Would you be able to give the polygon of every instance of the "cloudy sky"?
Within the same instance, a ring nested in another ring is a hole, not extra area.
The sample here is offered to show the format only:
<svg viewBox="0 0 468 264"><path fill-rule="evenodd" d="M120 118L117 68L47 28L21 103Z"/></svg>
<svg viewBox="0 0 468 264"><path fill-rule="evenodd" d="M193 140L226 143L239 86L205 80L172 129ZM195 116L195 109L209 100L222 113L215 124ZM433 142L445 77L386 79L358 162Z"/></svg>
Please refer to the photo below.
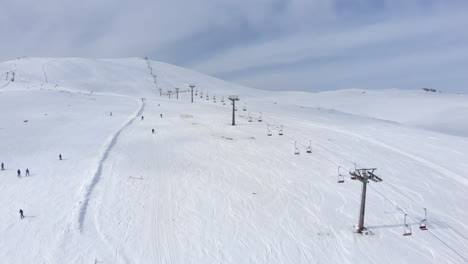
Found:
<svg viewBox="0 0 468 264"><path fill-rule="evenodd" d="M91 57L95 58L126 57L144 57L175 64L256 88L272 90L300 90L313 91L351 88L380 89L388 88L415 89L426 87L438 89L447 92L468 92L468 0L137 0L127 1L105 0L17 0L9 1L3 0L0 9L0 62L21 56L42 57Z"/></svg>

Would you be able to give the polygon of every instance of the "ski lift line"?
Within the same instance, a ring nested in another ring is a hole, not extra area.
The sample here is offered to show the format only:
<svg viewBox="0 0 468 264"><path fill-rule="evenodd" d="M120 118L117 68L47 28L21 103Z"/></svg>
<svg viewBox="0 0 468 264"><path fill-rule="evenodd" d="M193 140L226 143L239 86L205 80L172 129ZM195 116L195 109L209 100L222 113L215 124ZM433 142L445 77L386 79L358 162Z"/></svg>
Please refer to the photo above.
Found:
<svg viewBox="0 0 468 264"><path fill-rule="evenodd" d="M353 164L354 165L359 167L363 167L358 164L349 160L321 145L315 142L314 143L314 144L329 152L334 155L343 160ZM448 245L447 243L428 230L429 232L430 233L443 243L449 248L466 261L468 260L460 254L455 250ZM403 212L405 212L405 210L376 190L371 185L370 187L385 199L391 203ZM316 153L315 154L336 165L340 166L339 164L327 158L320 154ZM296 129L288 127L288 131L293 131L299 134L300 137L305 137L301 135L303 133L298 132ZM406 198L421 207L422 206L413 201L404 194L400 191L397 191L400 193ZM419 221L419 220L408 214L409 217L415 221ZM286 136L292 140L297 141L292 138L293 137L288 136ZM467 238L462 235L461 236L465 239ZM392 187L395 189L394 185Z"/></svg>
<svg viewBox="0 0 468 264"><path fill-rule="evenodd" d="M397 189L391 182L386 181L384 182L388 184L389 185L396 191L404 197L422 209L427 209L421 205L413 200L413 199L409 198L407 194L406 194L402 191ZM373 189L380 195L393 204L400 210L403 212L407 213L403 208L392 201L376 190L372 186L368 186ZM448 225L447 225L454 233L458 235L464 239L468 241L468 238L458 232L453 228ZM346 159L322 146L318 144L316 145L318 145L322 148L328 151L346 161L351 163L351 161ZM416 221L423 222L421 221L420 221L414 217L408 214L409 217L415 221ZM440 221L437 217L431 217L434 219ZM356 166L361 167L358 163L354 163ZM317 153L314 154L324 157L323 156ZM427 218L423 220L427 221Z"/></svg>
<svg viewBox="0 0 468 264"><path fill-rule="evenodd" d="M316 152L315 155L317 155L328 161L333 164L339 166L343 168L344 168L346 167L341 164L322 155ZM293 142L297 142L297 140L296 140L292 137L288 135L285 136L285 137L290 139ZM299 145L305 146L307 145L300 144L299 142Z"/></svg>
<svg viewBox="0 0 468 264"><path fill-rule="evenodd" d="M354 165L356 163L345 158L333 151L321 145L314 141L314 145L316 145L329 152L333 154L339 158L350 163ZM296 129L292 127L287 127L288 131L292 131L297 133L294 133L298 135L298 136L303 138L307 140L305 141L310 141L310 137L304 136L303 133L300 132ZM293 141L298 141L297 139L293 139L291 136L286 136L289 138ZM303 145L302 143L298 143L298 145L300 145L304 147L308 147L308 145ZM290 133L288 133L288 135L292 134ZM357 165L360 167L362 166ZM283 126L284 128L284 125Z"/></svg>
<svg viewBox="0 0 468 264"><path fill-rule="evenodd" d="M419 222L419 220L414 217L406 212L405 210L396 203L394 202L378 191L370 185L368 186L372 189L383 198L392 204L398 209L405 213L410 218L414 221ZM468 262L468 258L465 257L452 247L446 242L438 236L433 232L431 230L427 230L428 233L430 234L442 243L460 257L467 262Z"/></svg>
<svg viewBox="0 0 468 264"><path fill-rule="evenodd" d="M426 209L426 207L424 207L412 199L410 198L400 190L397 189L392 183L386 182L388 184L396 191L402 195L410 201L414 203L414 204L422 209ZM445 223L446 226L453 232L464 239L464 240L468 241L468 238L464 235L457 231L456 229ZM442 220L441 220L435 216L430 217L438 222L442 222ZM435 213L431 213L432 216Z"/></svg>

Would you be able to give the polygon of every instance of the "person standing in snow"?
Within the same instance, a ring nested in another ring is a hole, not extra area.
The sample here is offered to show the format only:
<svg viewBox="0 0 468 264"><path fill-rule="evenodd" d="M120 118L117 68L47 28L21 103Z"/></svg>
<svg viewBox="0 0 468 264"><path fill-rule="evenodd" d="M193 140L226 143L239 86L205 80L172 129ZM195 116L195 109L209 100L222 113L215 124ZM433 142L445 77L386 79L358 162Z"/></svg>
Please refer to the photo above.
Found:
<svg viewBox="0 0 468 264"><path fill-rule="evenodd" d="M20 215L20 219L23 219L24 218L24 214L22 209L19 210Z"/></svg>
<svg viewBox="0 0 468 264"><path fill-rule="evenodd" d="M153 127L152 132L153 135L155 131Z"/></svg>
<svg viewBox="0 0 468 264"><path fill-rule="evenodd" d="M160 117L162 118L163 117L161 112Z"/></svg>
<svg viewBox="0 0 468 264"><path fill-rule="evenodd" d="M62 156L63 155L59 154L59 160L62 160Z"/></svg>
<svg viewBox="0 0 468 264"><path fill-rule="evenodd" d="M26 170L26 176L30 176L30 172L28 168Z"/></svg>
<svg viewBox="0 0 468 264"><path fill-rule="evenodd" d="M144 116L141 116L141 120L144 120Z"/></svg>
<svg viewBox="0 0 468 264"><path fill-rule="evenodd" d="M20 178L21 178L21 172L19 168L17 171L17 177Z"/></svg>
<svg viewBox="0 0 468 264"><path fill-rule="evenodd" d="M1 166L1 170L4 170L4 163L2 161Z"/></svg>

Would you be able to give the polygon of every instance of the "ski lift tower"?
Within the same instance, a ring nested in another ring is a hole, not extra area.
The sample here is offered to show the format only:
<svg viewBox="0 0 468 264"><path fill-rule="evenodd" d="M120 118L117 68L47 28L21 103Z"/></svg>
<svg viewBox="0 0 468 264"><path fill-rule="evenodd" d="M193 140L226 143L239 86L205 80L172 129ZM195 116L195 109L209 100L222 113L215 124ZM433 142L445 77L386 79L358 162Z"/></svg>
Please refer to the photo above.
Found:
<svg viewBox="0 0 468 264"><path fill-rule="evenodd" d="M181 88L175 88L176 92L176 99L178 100L179 89Z"/></svg>
<svg viewBox="0 0 468 264"><path fill-rule="evenodd" d="M162 96L162 88L159 88L160 96Z"/></svg>
<svg viewBox="0 0 468 264"><path fill-rule="evenodd" d="M355 231L358 233L368 235L372 233L364 227L365 205L366 201L366 197L367 183L371 180L375 182L380 182L383 180L382 179L374 174L375 169L377 168L373 168L369 169L357 169L353 172L350 172L351 177L355 178L363 183L361 199L361 202L359 218L359 223Z"/></svg>
<svg viewBox="0 0 468 264"><path fill-rule="evenodd" d="M233 108L232 113L232 126L235 126L235 101L239 101L240 100L237 95L232 95L227 98L232 101Z"/></svg>
<svg viewBox="0 0 468 264"><path fill-rule="evenodd" d="M194 84L190 84L189 86L191 89L191 103L193 103L193 90L195 86Z"/></svg>

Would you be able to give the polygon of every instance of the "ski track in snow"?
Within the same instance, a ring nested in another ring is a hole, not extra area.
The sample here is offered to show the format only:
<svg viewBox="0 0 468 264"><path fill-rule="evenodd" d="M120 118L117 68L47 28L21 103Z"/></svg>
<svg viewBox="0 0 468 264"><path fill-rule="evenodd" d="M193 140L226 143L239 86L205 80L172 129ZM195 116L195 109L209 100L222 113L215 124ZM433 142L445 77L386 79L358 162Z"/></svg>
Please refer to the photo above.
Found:
<svg viewBox="0 0 468 264"><path fill-rule="evenodd" d="M83 185L82 197L78 203L77 208L72 211L71 217L71 221L78 223L77 229L81 232L82 231L90 196L101 176L103 164L105 163L110 152L117 141L119 136L123 130L132 124L141 114L144 108L144 102L142 102L139 109L136 112L125 125L118 130L115 134L111 136L110 141L105 148L104 152L102 153L97 166L96 171L88 182ZM66 232L68 232L71 225L73 224L69 222L67 226ZM140 102L140 100L130 97L128 97L134 100Z"/></svg>
<svg viewBox="0 0 468 264"><path fill-rule="evenodd" d="M1 88L3 88L9 85L10 83L10 81L6 81L6 83L1 86L0 87Z"/></svg>

